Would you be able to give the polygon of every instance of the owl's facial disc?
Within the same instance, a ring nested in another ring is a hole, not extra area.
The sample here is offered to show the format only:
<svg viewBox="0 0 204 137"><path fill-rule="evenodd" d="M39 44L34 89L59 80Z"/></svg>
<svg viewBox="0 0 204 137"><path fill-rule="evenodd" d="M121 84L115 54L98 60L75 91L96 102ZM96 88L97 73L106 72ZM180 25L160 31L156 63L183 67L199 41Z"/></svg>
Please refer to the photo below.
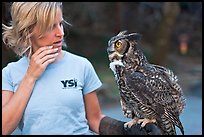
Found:
<svg viewBox="0 0 204 137"><path fill-rule="evenodd" d="M108 56L110 61L112 62L116 61L121 60L121 58L124 56L122 55L117 52L113 52L112 54L108 54L110 55Z"/></svg>
<svg viewBox="0 0 204 137"><path fill-rule="evenodd" d="M109 46L107 50L109 56L109 60L112 62L120 60L122 60L122 58L125 54L129 48L129 44L126 39L119 39L114 41L113 41L109 43Z"/></svg>
<svg viewBox="0 0 204 137"><path fill-rule="evenodd" d="M115 43L111 43L108 47L107 50L108 56L110 61L113 62L118 60L122 60L120 59L124 56L122 55L117 51L115 49Z"/></svg>

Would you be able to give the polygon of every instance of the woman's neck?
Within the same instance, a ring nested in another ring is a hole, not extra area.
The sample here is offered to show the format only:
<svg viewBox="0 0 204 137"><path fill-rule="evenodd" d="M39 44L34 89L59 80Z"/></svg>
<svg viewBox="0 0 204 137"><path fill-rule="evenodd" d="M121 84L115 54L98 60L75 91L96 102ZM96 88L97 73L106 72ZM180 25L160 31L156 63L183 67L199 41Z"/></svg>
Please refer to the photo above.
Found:
<svg viewBox="0 0 204 137"><path fill-rule="evenodd" d="M56 60L52 63L55 63L62 59L64 56L64 52L62 50L58 53L60 54L56 57Z"/></svg>

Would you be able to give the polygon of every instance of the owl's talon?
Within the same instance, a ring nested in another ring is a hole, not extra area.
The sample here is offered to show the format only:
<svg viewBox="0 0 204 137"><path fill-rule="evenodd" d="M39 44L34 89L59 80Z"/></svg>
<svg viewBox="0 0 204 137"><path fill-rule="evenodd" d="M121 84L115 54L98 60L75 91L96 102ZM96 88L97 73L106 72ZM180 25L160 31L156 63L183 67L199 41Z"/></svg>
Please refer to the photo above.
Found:
<svg viewBox="0 0 204 137"><path fill-rule="evenodd" d="M135 124L136 124L138 119L136 118L134 119L130 120L132 121L127 122L124 124L124 128L130 128Z"/></svg>
<svg viewBox="0 0 204 137"><path fill-rule="evenodd" d="M146 127L144 126L148 123L155 123L157 121L154 119L149 119L145 118L143 119L138 119L137 123L142 125L140 126L142 127Z"/></svg>
<svg viewBox="0 0 204 137"><path fill-rule="evenodd" d="M127 123L124 124L124 129L127 129L128 127Z"/></svg>

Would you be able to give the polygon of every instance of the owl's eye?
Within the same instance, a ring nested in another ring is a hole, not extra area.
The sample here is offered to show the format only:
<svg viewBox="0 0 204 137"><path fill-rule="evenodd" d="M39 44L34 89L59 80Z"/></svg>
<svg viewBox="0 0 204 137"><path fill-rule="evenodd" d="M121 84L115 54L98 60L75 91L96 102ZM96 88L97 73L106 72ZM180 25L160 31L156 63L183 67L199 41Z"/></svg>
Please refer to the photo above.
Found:
<svg viewBox="0 0 204 137"><path fill-rule="evenodd" d="M115 45L117 47L115 48L120 48L122 45L123 44L119 41L117 41Z"/></svg>

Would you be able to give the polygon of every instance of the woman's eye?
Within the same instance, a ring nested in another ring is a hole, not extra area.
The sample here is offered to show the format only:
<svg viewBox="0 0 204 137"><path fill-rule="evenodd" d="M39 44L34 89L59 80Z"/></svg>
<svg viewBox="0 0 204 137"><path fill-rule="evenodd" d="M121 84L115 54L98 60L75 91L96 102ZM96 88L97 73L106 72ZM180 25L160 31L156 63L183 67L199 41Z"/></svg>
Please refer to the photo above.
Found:
<svg viewBox="0 0 204 137"><path fill-rule="evenodd" d="M116 42L115 46L117 47L115 48L121 48L119 47L123 44L120 42Z"/></svg>
<svg viewBox="0 0 204 137"><path fill-rule="evenodd" d="M52 31L53 30L57 27L58 27L58 25L61 27L63 27L63 22L65 21L61 21L61 22L53 24L48 28L48 31Z"/></svg>
<svg viewBox="0 0 204 137"><path fill-rule="evenodd" d="M63 26L63 22L60 22L60 26Z"/></svg>

